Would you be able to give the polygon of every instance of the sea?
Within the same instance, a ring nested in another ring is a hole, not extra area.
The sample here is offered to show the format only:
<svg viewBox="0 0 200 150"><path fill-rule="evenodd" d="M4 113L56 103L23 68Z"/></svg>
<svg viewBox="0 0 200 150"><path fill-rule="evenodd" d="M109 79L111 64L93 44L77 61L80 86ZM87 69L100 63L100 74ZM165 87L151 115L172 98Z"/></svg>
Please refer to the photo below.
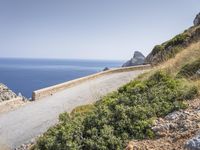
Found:
<svg viewBox="0 0 200 150"><path fill-rule="evenodd" d="M3 83L16 93L18 94L21 93L24 97L30 98L34 90L36 90L57 84L64 82L82 77L96 73L102 71L106 67L111 68L120 67L123 63L123 61L93 60L89 60L67 59L34 59L14 58L0 58L0 83Z"/></svg>

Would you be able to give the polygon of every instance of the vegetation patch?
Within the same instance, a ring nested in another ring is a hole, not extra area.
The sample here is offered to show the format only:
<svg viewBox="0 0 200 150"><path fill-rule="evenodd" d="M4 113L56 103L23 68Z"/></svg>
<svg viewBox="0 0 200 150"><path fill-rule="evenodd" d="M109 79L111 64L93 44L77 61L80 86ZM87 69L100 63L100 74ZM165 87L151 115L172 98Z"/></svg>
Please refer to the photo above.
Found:
<svg viewBox="0 0 200 150"><path fill-rule="evenodd" d="M185 42L188 37L189 39L189 35L186 33L181 33L183 34L179 34L177 35L166 43L165 44L165 48L172 47L179 45L181 45Z"/></svg>
<svg viewBox="0 0 200 150"><path fill-rule="evenodd" d="M200 58L196 60L183 66L177 75L179 77L194 78L199 78L200 76L200 72L199 74L200 68Z"/></svg>
<svg viewBox="0 0 200 150"><path fill-rule="evenodd" d="M81 107L72 112L72 114L65 113L61 115L59 124L49 129L43 136L38 139L37 143L32 149L39 150L74 150L78 149L87 150L119 150L123 149L128 141L134 139L139 139L152 138L155 136L153 131L150 129L155 118L164 116L175 110L188 107L184 104L184 100L193 98L197 93L196 87L190 86L188 85L186 80L175 79L164 72L158 71L147 79L143 81L141 80L135 80L122 87L117 91L103 98L92 106Z"/></svg>
<svg viewBox="0 0 200 150"><path fill-rule="evenodd" d="M158 53L163 51L164 50L164 46L160 45L156 45L153 49L152 51L152 55L156 55Z"/></svg>

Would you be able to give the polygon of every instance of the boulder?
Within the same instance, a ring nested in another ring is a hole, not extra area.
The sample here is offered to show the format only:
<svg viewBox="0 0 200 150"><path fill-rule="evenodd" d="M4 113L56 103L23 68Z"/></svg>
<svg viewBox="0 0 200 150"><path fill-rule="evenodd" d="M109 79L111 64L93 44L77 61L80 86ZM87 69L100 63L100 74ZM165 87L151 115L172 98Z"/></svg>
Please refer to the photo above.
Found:
<svg viewBox="0 0 200 150"><path fill-rule="evenodd" d="M141 52L137 51L135 51L133 57L134 58L132 58L128 61L122 65L122 67L126 67L140 65L144 64L145 57Z"/></svg>
<svg viewBox="0 0 200 150"><path fill-rule="evenodd" d="M194 24L194 26L196 26L200 25L200 13L198 13L195 18L193 22Z"/></svg>

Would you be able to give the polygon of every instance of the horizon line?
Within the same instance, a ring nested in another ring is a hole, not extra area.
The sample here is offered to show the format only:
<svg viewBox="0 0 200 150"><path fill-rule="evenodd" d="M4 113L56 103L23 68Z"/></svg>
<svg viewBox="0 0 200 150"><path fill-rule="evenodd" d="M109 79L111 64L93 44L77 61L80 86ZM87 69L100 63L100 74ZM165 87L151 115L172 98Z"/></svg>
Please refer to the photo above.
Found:
<svg viewBox="0 0 200 150"><path fill-rule="evenodd" d="M56 60L84 60L82 61L86 60L84 61L88 60L92 60L96 61L94 60L99 61L126 61L128 60L122 59L106 59L92 58L66 58L52 57L45 57L47 58L43 57L14 57L10 56L12 57L6 57L8 56L4 57L0 56L0 59L44 59L49 60L47 59Z"/></svg>

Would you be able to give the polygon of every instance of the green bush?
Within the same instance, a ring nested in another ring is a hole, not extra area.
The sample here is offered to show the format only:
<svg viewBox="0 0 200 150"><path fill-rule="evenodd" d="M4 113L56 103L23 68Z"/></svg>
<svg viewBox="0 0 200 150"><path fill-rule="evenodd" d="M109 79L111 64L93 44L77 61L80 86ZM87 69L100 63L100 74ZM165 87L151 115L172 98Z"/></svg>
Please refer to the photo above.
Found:
<svg viewBox="0 0 200 150"><path fill-rule="evenodd" d="M164 46L160 45L156 45L153 49L152 51L152 55L158 54L158 53L163 51L164 50Z"/></svg>
<svg viewBox="0 0 200 150"><path fill-rule="evenodd" d="M200 68L200 59L198 59L196 60L191 63L189 63L183 66L177 75L177 77L181 77L192 78L197 72Z"/></svg>
<svg viewBox="0 0 200 150"><path fill-rule="evenodd" d="M187 40L188 39L192 37L186 32L185 32L183 33L182 33L176 36L170 40L160 45L156 45L153 49L151 53L151 55L155 56L152 61L152 64L159 64L157 63L165 61L175 56L178 52L182 50L185 45L183 45Z"/></svg>
<svg viewBox="0 0 200 150"><path fill-rule="evenodd" d="M180 34L176 36L169 41L165 44L165 48L169 47L170 45L172 47L183 44L189 36L189 35L185 33L181 33L183 34Z"/></svg>
<svg viewBox="0 0 200 150"><path fill-rule="evenodd" d="M193 97L197 94L193 87L187 86L180 80L172 77L163 72L157 72L148 79L144 81L138 81L140 80L133 81L122 87L118 91L108 95L94 104L95 110L92 106L92 111L83 115L75 115L75 117L71 117L66 113L60 116L60 123L46 132L37 142L34 149L41 150L73 150L77 149L88 150L119 150L123 149L128 141L132 139L137 139L152 138L155 136L153 131L151 130L151 126L155 118L164 116L173 111L186 107L186 106L182 99L188 99Z"/></svg>

